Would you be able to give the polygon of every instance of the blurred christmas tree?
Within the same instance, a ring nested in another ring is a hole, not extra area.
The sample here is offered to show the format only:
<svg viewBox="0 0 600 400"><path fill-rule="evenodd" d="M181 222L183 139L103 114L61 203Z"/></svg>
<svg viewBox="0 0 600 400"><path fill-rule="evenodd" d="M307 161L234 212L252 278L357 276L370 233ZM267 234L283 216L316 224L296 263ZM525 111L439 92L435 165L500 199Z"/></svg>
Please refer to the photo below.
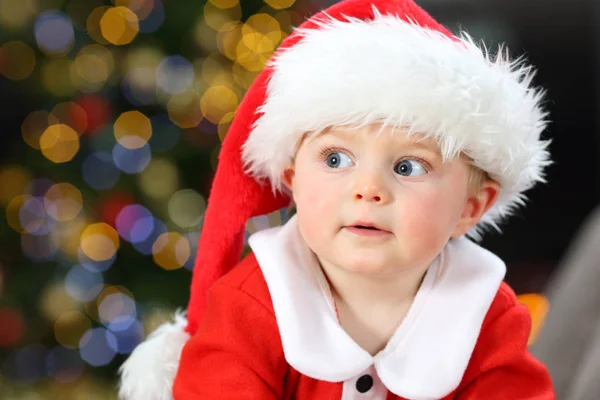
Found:
<svg viewBox="0 0 600 400"><path fill-rule="evenodd" d="M221 142L243 94L283 38L313 9L302 9L292 0L216 0L204 1L116 0L111 3L98 0L0 0L0 84L3 92L2 121L18 121L4 124L0 190L0 399L96 399L115 398L116 369L143 337L187 303L189 281L206 201ZM250 230L279 223L278 214L254 220Z"/></svg>

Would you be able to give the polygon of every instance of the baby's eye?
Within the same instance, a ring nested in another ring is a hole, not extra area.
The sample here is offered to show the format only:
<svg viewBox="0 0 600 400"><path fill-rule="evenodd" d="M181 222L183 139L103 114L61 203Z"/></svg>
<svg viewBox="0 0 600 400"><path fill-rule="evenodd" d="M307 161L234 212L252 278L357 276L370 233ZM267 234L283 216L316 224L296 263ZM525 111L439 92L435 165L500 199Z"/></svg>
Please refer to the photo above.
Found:
<svg viewBox="0 0 600 400"><path fill-rule="evenodd" d="M404 176L419 176L423 175L427 173L426 167L421 163L415 160L402 160L395 166L394 171L398 174Z"/></svg>
<svg viewBox="0 0 600 400"><path fill-rule="evenodd" d="M332 152L327 155L325 160L328 167L333 168L345 168L353 165L351 158L343 152L335 151L337 152Z"/></svg>

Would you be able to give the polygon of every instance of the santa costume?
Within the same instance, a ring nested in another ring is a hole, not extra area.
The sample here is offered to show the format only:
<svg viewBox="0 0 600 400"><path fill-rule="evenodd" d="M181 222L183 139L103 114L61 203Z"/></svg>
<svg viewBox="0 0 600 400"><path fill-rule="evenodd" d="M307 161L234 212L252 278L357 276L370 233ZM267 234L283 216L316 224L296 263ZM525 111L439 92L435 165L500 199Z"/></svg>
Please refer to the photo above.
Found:
<svg viewBox="0 0 600 400"><path fill-rule="evenodd" d="M256 233L249 241L252 252L240 262L246 223L250 218L288 207L291 198L278 187L279 178L292 159L303 135L332 126L361 126L373 123L407 127L436 139L446 160L463 152L502 186L497 202L469 234L474 238L510 214L524 199L523 193L543 178L543 169L548 163L547 143L539 138L546 124L541 91L531 87L532 71L525 63L509 61L505 52L490 56L466 35L456 37L410 0L344 0L309 19L286 39L248 91L224 140L207 208L194 271L187 316L177 315L175 323L162 326L134 351L122 368L121 397L128 400L205 399L215 400L344 399L487 399L554 399L552 384L545 368L527 352L531 320L526 307L518 303L514 293L503 281L506 266L500 259L465 237L450 241L429 268L409 312L383 351L372 356L355 343L340 326L329 286L315 256L302 239L295 216L283 226Z"/></svg>

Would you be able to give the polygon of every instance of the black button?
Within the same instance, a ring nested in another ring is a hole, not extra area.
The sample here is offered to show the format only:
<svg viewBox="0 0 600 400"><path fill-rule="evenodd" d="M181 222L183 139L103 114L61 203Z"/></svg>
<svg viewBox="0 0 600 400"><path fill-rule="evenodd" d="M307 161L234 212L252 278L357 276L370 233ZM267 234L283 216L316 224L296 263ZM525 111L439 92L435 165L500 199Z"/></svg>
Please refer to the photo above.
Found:
<svg viewBox="0 0 600 400"><path fill-rule="evenodd" d="M362 376L358 379L356 383L356 387L357 391L361 393L365 393L369 391L372 388L373 384L373 378L369 375L367 374Z"/></svg>

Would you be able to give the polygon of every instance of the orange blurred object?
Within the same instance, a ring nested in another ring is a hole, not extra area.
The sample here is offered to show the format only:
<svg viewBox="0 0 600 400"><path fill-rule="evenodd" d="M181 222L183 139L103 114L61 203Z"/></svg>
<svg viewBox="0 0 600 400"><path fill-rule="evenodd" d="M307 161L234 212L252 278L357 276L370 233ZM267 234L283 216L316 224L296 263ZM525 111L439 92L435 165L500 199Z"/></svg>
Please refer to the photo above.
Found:
<svg viewBox="0 0 600 400"><path fill-rule="evenodd" d="M519 302L527 307L532 317L532 327L527 345L532 345L540 334L547 314L549 310L549 303L547 299L544 295L531 293L533 294L524 294L517 296Z"/></svg>

